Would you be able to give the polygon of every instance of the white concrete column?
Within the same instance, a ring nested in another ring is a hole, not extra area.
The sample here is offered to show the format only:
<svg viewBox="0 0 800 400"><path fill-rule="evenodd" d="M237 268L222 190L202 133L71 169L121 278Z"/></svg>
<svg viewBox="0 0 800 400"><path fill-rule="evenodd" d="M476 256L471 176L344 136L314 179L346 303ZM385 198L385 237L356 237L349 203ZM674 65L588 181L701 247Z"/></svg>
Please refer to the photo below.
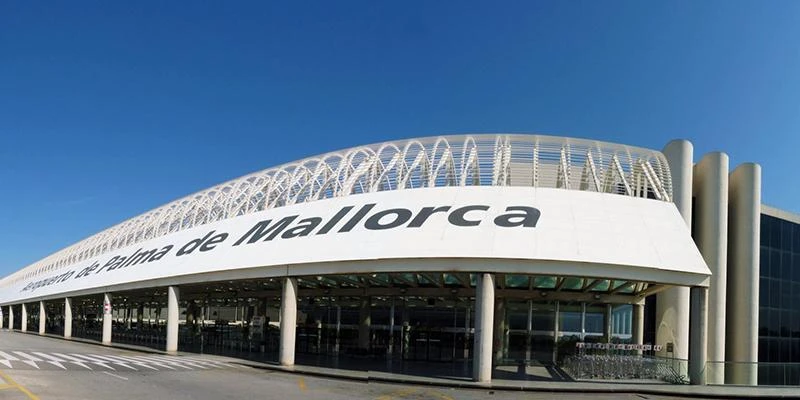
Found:
<svg viewBox="0 0 800 400"><path fill-rule="evenodd" d="M642 345L644 340L644 304L632 304L632 313L631 320L632 318L631 328L632 340L633 344ZM642 354L642 350L637 350L637 354Z"/></svg>
<svg viewBox="0 0 800 400"><path fill-rule="evenodd" d="M1 329L4 325L5 320L4 319L5 314L3 309L4 308L0 306L0 327Z"/></svg>
<svg viewBox="0 0 800 400"><path fill-rule="evenodd" d="M360 301L359 318L358 341L358 348L361 350L370 350L371 316L371 298L368 296L362 296Z"/></svg>
<svg viewBox="0 0 800 400"><path fill-rule="evenodd" d="M44 335L46 330L46 313L45 302L40 300L39 305L39 335Z"/></svg>
<svg viewBox="0 0 800 400"><path fill-rule="evenodd" d="M757 385L758 338L759 316L760 234L761 182L761 169L758 164L746 163L739 166L730 174L729 199L729 254L727 290L726 353L726 361L731 362L726 370L726 383L749 385Z"/></svg>
<svg viewBox="0 0 800 400"><path fill-rule="evenodd" d="M494 274L484 273L478 275L477 280L475 303L475 326L473 365L473 379L478 382L487 382L491 381L492 371L492 348L494 323L495 291L495 279Z"/></svg>
<svg viewBox="0 0 800 400"><path fill-rule="evenodd" d="M613 307L611 304L607 304L606 309L604 321L604 334L607 343L611 343L611 339L613 334L612 329Z"/></svg>
<svg viewBox="0 0 800 400"><path fill-rule="evenodd" d="M728 230L728 178L729 162L727 154L715 152L704 156L694 168L695 220L693 236L698 247L712 274L710 278L708 293L708 332L707 341L709 365L706 376L708 384L724 384L725 339Z"/></svg>
<svg viewBox="0 0 800 400"><path fill-rule="evenodd" d="M689 355L688 372L690 384L695 385L706 385L707 344L708 296L708 289L704 287L692 287L690 290L691 303L690 320L691 324L690 351Z"/></svg>
<svg viewBox="0 0 800 400"><path fill-rule="evenodd" d="M177 352L178 348L178 337L180 313L179 304L180 291L178 286L169 286L167 290L168 299L167 300L167 311L166 352Z"/></svg>
<svg viewBox="0 0 800 400"><path fill-rule="evenodd" d="M680 359L688 359L689 319L689 287L673 287L656 294L656 344L664 345L663 350L659 355L666 356L667 343L673 343L673 356ZM668 161L672 180L673 196L672 200L686 223L688 236L690 232L692 213L693 145L688 141L684 140L673 140L662 150Z"/></svg>
<svg viewBox="0 0 800 400"><path fill-rule="evenodd" d="M297 319L297 279L286 277L283 281L280 315L280 336L279 361L282 366L290 366L294 365L295 359L295 347Z"/></svg>
<svg viewBox="0 0 800 400"><path fill-rule="evenodd" d="M106 345L111 344L112 336L112 297L111 293L103 293L103 320L102 339L102 343Z"/></svg>
<svg viewBox="0 0 800 400"><path fill-rule="evenodd" d="M25 303L21 303L21 331L26 333L27 329L27 318L28 320L27 313L27 308Z"/></svg>
<svg viewBox="0 0 800 400"><path fill-rule="evenodd" d="M65 298L64 321L64 338L68 339L72 337L72 311L71 298Z"/></svg>
<svg viewBox="0 0 800 400"><path fill-rule="evenodd" d="M13 330L14 328L14 322L13 305L9 305L8 309L9 311L9 330Z"/></svg>

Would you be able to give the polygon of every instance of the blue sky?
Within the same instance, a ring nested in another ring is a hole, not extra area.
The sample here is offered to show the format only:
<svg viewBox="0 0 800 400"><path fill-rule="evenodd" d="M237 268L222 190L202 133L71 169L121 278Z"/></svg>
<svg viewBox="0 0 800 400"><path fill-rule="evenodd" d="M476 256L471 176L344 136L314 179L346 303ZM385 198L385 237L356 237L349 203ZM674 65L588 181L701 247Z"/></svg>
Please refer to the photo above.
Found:
<svg viewBox="0 0 800 400"><path fill-rule="evenodd" d="M580 1L555 2L527 1L491 2L400 1L242 2L0 2L0 277L98 231L184 195L252 171L322 152L355 145L406 137L475 132L523 132L585 137L659 149L673 137L693 140L697 154L721 149L731 155L731 165L752 160L763 165L763 201L800 213L800 186L796 177L800 131L800 2L794 1Z"/></svg>

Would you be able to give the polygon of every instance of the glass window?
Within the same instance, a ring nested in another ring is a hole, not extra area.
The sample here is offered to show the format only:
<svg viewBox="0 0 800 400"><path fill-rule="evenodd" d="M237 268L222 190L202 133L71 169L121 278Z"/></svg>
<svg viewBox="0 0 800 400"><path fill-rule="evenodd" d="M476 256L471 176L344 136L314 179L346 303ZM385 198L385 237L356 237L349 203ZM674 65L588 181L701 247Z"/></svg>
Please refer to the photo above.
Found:
<svg viewBox="0 0 800 400"><path fill-rule="evenodd" d="M793 229L792 236L792 251L797 252L795 253L800 253L800 224L794 224L793 222L792 227L792 231Z"/></svg>
<svg viewBox="0 0 800 400"><path fill-rule="evenodd" d="M780 358L780 354L779 343L778 339L772 338L770 339L769 340L769 361L771 362L775 362L779 360Z"/></svg>
<svg viewBox="0 0 800 400"><path fill-rule="evenodd" d="M791 269L792 273L791 279L796 282L800 282L800 253L795 253L792 257L792 265Z"/></svg>
<svg viewBox="0 0 800 400"><path fill-rule="evenodd" d="M791 312L788 310L783 310L781 313L781 325L780 336L786 338L791 337L791 325L790 327L791 319Z"/></svg>
<svg viewBox="0 0 800 400"><path fill-rule="evenodd" d="M766 322L768 317L768 313L766 308L762 306L762 307L759 308L759 336L764 336L764 337L768 336L768 330L766 324Z"/></svg>
<svg viewBox="0 0 800 400"><path fill-rule="evenodd" d="M767 307L771 305L769 298L769 280L763 277L760 278L759 295L759 305L763 307ZM762 316L763 319L763 313Z"/></svg>
<svg viewBox="0 0 800 400"><path fill-rule="evenodd" d="M770 229L770 219L767 215L761 214L761 228L760 226L761 233L760 238L760 242L762 246L771 246L771 237L769 233ZM693 215L697 213L693 213Z"/></svg>
<svg viewBox="0 0 800 400"><path fill-rule="evenodd" d="M781 220L781 241L783 250L791 250L792 242L791 235L792 225L789 221Z"/></svg>
<svg viewBox="0 0 800 400"><path fill-rule="evenodd" d="M780 252L774 249L770 251L770 274L769 276L774 278L780 275L781 270L780 267L780 260L781 262Z"/></svg>
<svg viewBox="0 0 800 400"><path fill-rule="evenodd" d="M769 283L769 287L770 307L780 307L780 294L779 281L770 278Z"/></svg>
<svg viewBox="0 0 800 400"><path fill-rule="evenodd" d="M786 281L792 280L792 273L791 268L792 266L791 253L787 252L783 252L781 256L781 275L779 278L782 280L788 280Z"/></svg>
<svg viewBox="0 0 800 400"><path fill-rule="evenodd" d="M771 237L770 240L770 246L774 248L782 248L781 242L780 227L779 220L774 218L770 217L771 222L770 223L770 228L769 233Z"/></svg>
<svg viewBox="0 0 800 400"><path fill-rule="evenodd" d="M770 269L769 258L770 250L766 247L762 246L760 249L760 267L759 276L766 277L770 276Z"/></svg>

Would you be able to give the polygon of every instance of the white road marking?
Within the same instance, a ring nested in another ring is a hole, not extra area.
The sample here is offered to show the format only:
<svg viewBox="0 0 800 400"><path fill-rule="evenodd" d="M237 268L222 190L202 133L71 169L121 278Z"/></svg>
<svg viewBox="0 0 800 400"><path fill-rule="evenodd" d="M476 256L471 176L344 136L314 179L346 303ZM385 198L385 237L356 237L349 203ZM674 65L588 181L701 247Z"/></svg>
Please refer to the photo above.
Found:
<svg viewBox="0 0 800 400"><path fill-rule="evenodd" d="M48 360L47 362L60 368L64 370L66 370L66 366L65 368L61 363L65 361L53 356L39 352L32 352L32 353L37 355Z"/></svg>
<svg viewBox="0 0 800 400"><path fill-rule="evenodd" d="M184 363L193 367L199 368L204 370L208 368L198 364L194 363L189 360L177 357L159 356L149 356L152 358L165 361L163 362Z"/></svg>
<svg viewBox="0 0 800 400"><path fill-rule="evenodd" d="M88 360L92 363L95 364L102 366L102 367L116 371L117 370L108 365L108 361L101 360L95 359L92 357L85 355L78 354L74 353L70 353L74 356Z"/></svg>
<svg viewBox="0 0 800 400"><path fill-rule="evenodd" d="M20 360L16 357L12 355L2 351L0 351L0 356L3 356L6 360L13 361L17 361Z"/></svg>
<svg viewBox="0 0 800 400"><path fill-rule="evenodd" d="M129 380L128 378L121 376L105 371L103 371L103 373L108 375L116 377L123 380Z"/></svg>
<svg viewBox="0 0 800 400"><path fill-rule="evenodd" d="M13 353L17 354L30 360L31 361L40 361L38 362L44 361L39 358L29 355L26 353L19 351L13 351Z"/></svg>
<svg viewBox="0 0 800 400"><path fill-rule="evenodd" d="M55 355L70 361L72 363L80 366L86 369L91 370L93 369L85 364L86 362L82 360L65 354L59 353L52 353Z"/></svg>
<svg viewBox="0 0 800 400"><path fill-rule="evenodd" d="M157 362L156 361L139 358L138 356L130 356L132 357L127 357L125 358L130 358L139 360L139 361L144 363L147 362L167 369L174 370L176 369L174 368L173 368L163 363Z"/></svg>
<svg viewBox="0 0 800 400"><path fill-rule="evenodd" d="M125 363L119 361L105 356L94 354L92 354L93 357L100 358L109 361L115 365L118 365L136 371L137 369L130 366Z"/></svg>
<svg viewBox="0 0 800 400"><path fill-rule="evenodd" d="M145 362L169 368L170 369L176 369L170 366L170 365L175 366L179 366L174 363L170 362L166 362L161 360L151 358L147 356L132 356L135 358L139 359L143 362ZM180 365L182 368L191 369L191 368L184 366Z"/></svg>
<svg viewBox="0 0 800 400"><path fill-rule="evenodd" d="M8 360L0 360L0 364L1 363L5 365L10 369L14 369L13 368L10 361Z"/></svg>
<svg viewBox="0 0 800 400"><path fill-rule="evenodd" d="M138 360L123 356L108 356L109 358L113 358L122 360L126 362L128 362L134 365L158 371L158 369L150 366L145 363Z"/></svg>

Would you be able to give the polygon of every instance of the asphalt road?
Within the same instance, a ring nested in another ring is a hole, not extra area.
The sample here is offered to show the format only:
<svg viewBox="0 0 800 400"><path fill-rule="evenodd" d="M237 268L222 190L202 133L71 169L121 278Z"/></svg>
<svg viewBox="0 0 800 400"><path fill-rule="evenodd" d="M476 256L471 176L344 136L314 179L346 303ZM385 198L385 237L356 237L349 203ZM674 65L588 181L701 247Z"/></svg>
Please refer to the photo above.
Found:
<svg viewBox="0 0 800 400"><path fill-rule="evenodd" d="M454 399L620 399L654 399L658 396L536 393L441 388L380 383L368 383L330 379L258 369L227 363L216 357L156 355L32 335L0 331L0 400L73 399L108 399L123 398L160 400L165 399L313 399L336 400L376 399L380 400L423 399L447 400Z"/></svg>

